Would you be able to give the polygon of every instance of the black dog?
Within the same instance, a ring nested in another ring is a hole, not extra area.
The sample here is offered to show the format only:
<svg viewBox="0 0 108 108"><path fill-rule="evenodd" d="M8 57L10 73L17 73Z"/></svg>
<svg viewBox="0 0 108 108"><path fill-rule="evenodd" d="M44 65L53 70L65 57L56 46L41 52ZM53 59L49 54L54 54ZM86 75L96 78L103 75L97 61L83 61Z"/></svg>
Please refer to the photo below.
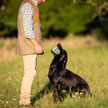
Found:
<svg viewBox="0 0 108 108"><path fill-rule="evenodd" d="M52 50L50 51L53 53L54 57L50 66L48 76L50 81L53 85L54 89L53 87L53 94L55 104L57 102L56 98L58 94L58 96L60 101L62 101L62 90L65 90L69 92L69 91L71 87L71 92L73 93L78 92L84 95L85 96L87 92L91 93L90 92L89 86L86 81L79 76L69 70L64 67L66 67L67 59L67 54L66 52L62 47L60 43L56 45L58 46ZM56 50L57 48L58 52L54 50Z"/></svg>

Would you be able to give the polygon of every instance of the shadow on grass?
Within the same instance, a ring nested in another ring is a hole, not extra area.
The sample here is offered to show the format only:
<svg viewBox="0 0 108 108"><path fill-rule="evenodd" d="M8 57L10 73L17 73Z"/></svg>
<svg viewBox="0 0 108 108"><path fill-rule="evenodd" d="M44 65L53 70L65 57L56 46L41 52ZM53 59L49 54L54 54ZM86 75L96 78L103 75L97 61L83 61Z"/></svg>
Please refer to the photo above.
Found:
<svg viewBox="0 0 108 108"><path fill-rule="evenodd" d="M43 98L43 96L48 94L48 93L52 92L53 88L50 82L48 83L47 83L41 91L35 94L35 96L31 98L31 105L33 106L35 102L36 101L42 98ZM63 102L69 94L70 99L71 97L72 99L72 92L66 91L64 90L62 93L62 97L63 101L62 99ZM81 98L80 93L79 95L77 94L78 95L74 97L79 97L80 96L81 99L82 97ZM91 98L92 94L91 93L86 96L90 96ZM85 97L84 95L83 99ZM74 95L75 95L75 94L74 93Z"/></svg>
<svg viewBox="0 0 108 108"><path fill-rule="evenodd" d="M35 96L31 98L31 104L34 105L35 101L39 100L40 99L46 94L50 93L52 90L52 86L50 82L45 85L45 86L40 92L36 93L36 95Z"/></svg>
<svg viewBox="0 0 108 108"><path fill-rule="evenodd" d="M43 98L43 96L48 94L48 93L52 92L53 88L53 87L50 82L48 83L47 83L41 91L35 94L35 96L31 98L31 105L33 106L36 101L42 98ZM64 92L63 94L62 92L62 96L63 102L67 96L68 93L69 95L69 92Z"/></svg>

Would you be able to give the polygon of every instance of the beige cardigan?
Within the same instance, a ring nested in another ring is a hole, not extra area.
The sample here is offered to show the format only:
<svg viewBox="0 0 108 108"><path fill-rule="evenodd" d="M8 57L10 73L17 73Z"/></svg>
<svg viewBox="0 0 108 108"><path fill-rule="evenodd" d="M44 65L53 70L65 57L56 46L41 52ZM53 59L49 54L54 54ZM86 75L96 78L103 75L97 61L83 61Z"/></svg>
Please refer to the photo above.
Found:
<svg viewBox="0 0 108 108"><path fill-rule="evenodd" d="M31 4L33 7L34 12L33 21L33 28L35 35L36 38L40 43L41 39L41 31L40 24L39 11L37 7L32 0L24 0L21 4L21 5L18 12L18 35L17 39L16 54L18 55L22 55L22 56L26 55L35 54L36 52L34 46L34 45L31 41L30 39L25 38L25 35L22 22L21 14L20 9L22 5L25 5L23 4L27 2L31 3Z"/></svg>

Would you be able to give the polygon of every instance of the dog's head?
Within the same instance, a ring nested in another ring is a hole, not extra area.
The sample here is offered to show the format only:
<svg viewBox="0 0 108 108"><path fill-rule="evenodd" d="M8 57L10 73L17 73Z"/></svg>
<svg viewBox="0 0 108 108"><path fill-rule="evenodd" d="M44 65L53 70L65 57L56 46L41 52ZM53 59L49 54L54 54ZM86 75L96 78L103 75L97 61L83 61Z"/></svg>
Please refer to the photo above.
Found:
<svg viewBox="0 0 108 108"><path fill-rule="evenodd" d="M67 53L62 47L60 43L58 43L56 47L53 49L51 51L54 56L54 59L58 61L60 63L62 63L62 66L65 67L67 62Z"/></svg>

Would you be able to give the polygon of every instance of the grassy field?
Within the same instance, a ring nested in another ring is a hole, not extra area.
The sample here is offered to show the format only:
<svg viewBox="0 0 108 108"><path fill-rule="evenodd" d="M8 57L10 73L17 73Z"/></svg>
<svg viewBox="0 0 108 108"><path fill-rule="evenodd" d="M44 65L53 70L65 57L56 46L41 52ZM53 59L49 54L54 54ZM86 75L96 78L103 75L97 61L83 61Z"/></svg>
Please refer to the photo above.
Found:
<svg viewBox="0 0 108 108"><path fill-rule="evenodd" d="M61 41L62 44L68 53L68 59L67 68L81 76L87 81L90 86L92 94L93 94L92 97L80 98L76 96L75 95L72 99L67 95L68 96L64 99L63 103L54 104L53 101L51 87L47 76L49 68L49 66L52 60L53 56L50 52L50 49L54 47L55 43L58 41L54 41L56 42L54 43L49 46L49 44L47 45L48 41L43 44L46 45L45 50L45 54L42 56L38 56L37 65L37 74L33 83L32 92L32 96L31 100L33 105L33 108L88 108L108 108L108 45L104 45L100 44L96 45L87 45L75 47L72 46L74 45L69 44L69 40L66 45L66 43ZM20 89L21 82L23 75L23 62L21 57L15 57L15 58L9 61L10 60L4 60L6 61L0 63L0 108L18 108L18 104Z"/></svg>

